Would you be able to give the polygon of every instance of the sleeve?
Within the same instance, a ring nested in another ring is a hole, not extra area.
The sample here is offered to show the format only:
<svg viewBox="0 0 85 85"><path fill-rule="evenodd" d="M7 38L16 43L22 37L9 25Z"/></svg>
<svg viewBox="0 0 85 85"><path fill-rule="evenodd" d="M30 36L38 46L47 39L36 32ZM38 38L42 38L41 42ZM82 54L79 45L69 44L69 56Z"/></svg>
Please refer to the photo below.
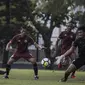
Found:
<svg viewBox="0 0 85 85"><path fill-rule="evenodd" d="M12 44L16 42L16 37L17 39L18 35L16 35L10 40L10 44L11 42Z"/></svg>

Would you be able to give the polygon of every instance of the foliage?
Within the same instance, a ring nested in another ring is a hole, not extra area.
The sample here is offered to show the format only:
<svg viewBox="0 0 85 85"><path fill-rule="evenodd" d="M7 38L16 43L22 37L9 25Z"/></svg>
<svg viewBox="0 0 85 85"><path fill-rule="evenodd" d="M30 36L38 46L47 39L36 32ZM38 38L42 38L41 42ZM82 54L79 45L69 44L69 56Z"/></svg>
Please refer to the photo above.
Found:
<svg viewBox="0 0 85 85"><path fill-rule="evenodd" d="M13 37L12 36L14 32L15 31L19 30L20 26L25 26L25 27L32 35L32 36L36 37L36 33L40 33L42 35L44 42L44 46L48 49L45 49L46 58L47 57L51 57L50 55L51 51L50 47L52 43L51 40L52 33L54 29L54 28L58 27L59 29L61 25L66 25L66 24L68 20L69 22L70 18L72 23L75 23L74 14L73 16L71 12L70 14L70 12L74 6L74 3L76 3L72 0L8 0L4 1L2 0L0 3L1 4L0 7L0 13L1 11L0 19L1 25L5 26L3 30L1 29L3 28L0 29L2 33L1 32L1 36L2 36L6 39L8 39L3 36L11 37L9 36ZM5 30L10 30L8 31Z"/></svg>

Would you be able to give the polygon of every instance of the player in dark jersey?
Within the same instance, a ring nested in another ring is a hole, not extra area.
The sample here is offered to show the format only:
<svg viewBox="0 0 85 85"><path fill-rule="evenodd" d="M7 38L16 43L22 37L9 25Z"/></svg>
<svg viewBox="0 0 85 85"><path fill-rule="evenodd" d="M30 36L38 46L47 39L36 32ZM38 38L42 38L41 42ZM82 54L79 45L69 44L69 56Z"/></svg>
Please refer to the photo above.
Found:
<svg viewBox="0 0 85 85"><path fill-rule="evenodd" d="M68 27L64 30L66 31L61 32L59 36L56 44L58 44L58 43L61 39L61 43L60 48L61 46L60 51L60 55L64 54L68 49L70 49L71 46L75 39L75 34L76 33L72 32L72 28L70 24L66 26ZM58 63L58 68L61 68L64 64L64 66L68 66L71 62L72 60L73 62L74 57L73 59L74 56L70 54L69 53L68 57L65 57L64 61L63 59L64 62L61 61L59 65ZM71 76L71 78L75 78L75 72L73 72ZM75 52L74 53L75 55ZM70 60L70 61L69 62L69 60Z"/></svg>
<svg viewBox="0 0 85 85"><path fill-rule="evenodd" d="M80 26L77 31L77 35L76 33L77 38L72 45L71 48L62 55L61 54L61 58L60 61L63 57L67 56L73 52L76 48L77 46L78 48L78 53L79 57L69 66L65 73L64 78L63 78L59 81L64 82L66 82L68 78L68 76L69 76L71 72L75 71L81 67L81 66L85 65L85 26Z"/></svg>
<svg viewBox="0 0 85 85"><path fill-rule="evenodd" d="M28 47L33 44L35 45L35 47L43 49L42 48L41 46L40 46L35 42L34 41L30 36L28 36L25 29L22 29L20 34L15 35L8 43L6 47L6 50L9 51L13 50L14 49L10 48L10 46L15 45L16 45L16 48L13 54L10 58L7 63L6 69L6 73L4 77L5 78L10 78L8 77L9 73L9 72L11 68L11 64L21 58L23 58L28 61L29 61L33 64L34 74L35 74L34 78L37 79L38 79L38 69L36 61L36 58L32 56L29 52Z"/></svg>

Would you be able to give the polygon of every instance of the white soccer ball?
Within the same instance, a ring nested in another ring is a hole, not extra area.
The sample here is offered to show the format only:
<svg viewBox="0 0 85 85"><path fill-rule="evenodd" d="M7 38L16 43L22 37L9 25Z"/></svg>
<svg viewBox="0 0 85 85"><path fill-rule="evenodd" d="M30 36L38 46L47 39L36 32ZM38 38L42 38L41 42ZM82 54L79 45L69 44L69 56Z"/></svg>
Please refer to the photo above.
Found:
<svg viewBox="0 0 85 85"><path fill-rule="evenodd" d="M50 59L47 58L43 58L41 62L42 66L45 67L49 67L49 66L51 63Z"/></svg>

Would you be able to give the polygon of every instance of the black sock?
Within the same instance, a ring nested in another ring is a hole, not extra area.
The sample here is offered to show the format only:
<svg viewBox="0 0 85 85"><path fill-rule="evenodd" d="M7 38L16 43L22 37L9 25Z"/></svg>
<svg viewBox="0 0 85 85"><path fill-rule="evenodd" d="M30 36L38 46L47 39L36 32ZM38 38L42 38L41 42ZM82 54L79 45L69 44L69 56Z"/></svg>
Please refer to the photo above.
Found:
<svg viewBox="0 0 85 85"><path fill-rule="evenodd" d="M11 67L11 66L7 64L6 69L6 75L10 75L9 74Z"/></svg>
<svg viewBox="0 0 85 85"><path fill-rule="evenodd" d="M36 62L34 65L33 63L34 74L37 75L38 75L38 68Z"/></svg>

